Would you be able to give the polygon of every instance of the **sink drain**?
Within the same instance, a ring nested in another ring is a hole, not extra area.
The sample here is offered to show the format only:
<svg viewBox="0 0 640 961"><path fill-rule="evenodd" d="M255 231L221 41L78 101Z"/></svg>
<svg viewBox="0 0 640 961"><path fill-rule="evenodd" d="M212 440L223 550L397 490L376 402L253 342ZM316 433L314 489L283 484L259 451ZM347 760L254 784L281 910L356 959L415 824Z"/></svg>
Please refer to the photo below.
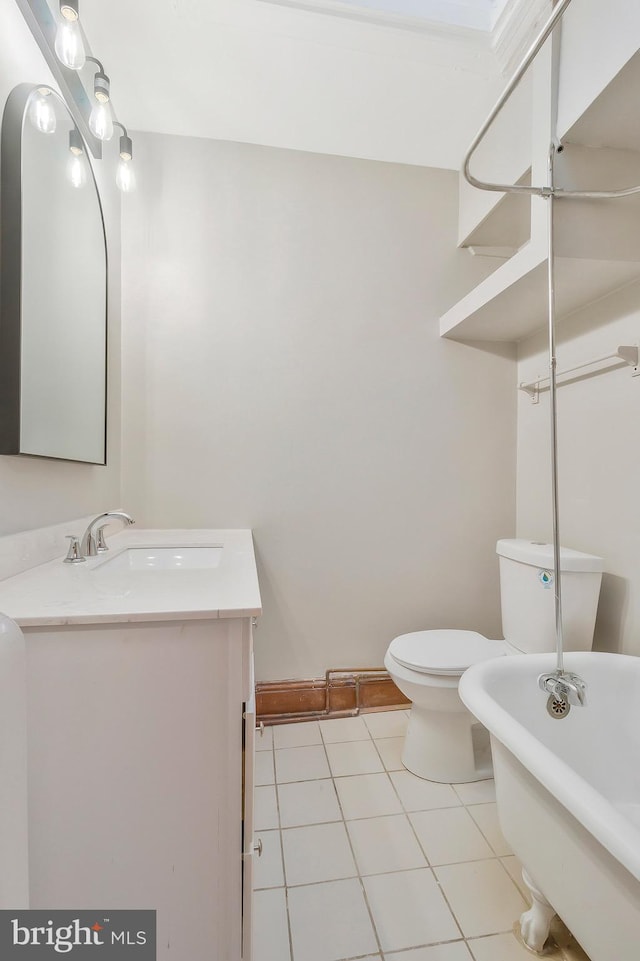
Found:
<svg viewBox="0 0 640 961"><path fill-rule="evenodd" d="M547 701L547 711L551 717L560 719L566 717L570 710L570 705L568 701L563 698L559 698L552 694Z"/></svg>

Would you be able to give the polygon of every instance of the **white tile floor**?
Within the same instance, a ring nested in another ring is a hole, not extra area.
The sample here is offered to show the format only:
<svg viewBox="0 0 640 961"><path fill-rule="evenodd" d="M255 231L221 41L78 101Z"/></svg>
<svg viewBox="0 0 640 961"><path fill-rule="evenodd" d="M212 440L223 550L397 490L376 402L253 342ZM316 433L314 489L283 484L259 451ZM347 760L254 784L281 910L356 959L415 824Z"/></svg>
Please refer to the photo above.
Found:
<svg viewBox="0 0 640 961"><path fill-rule="evenodd" d="M392 710L349 718L290 724L267 728L257 742L256 834L263 842L263 856L256 860L254 906L254 961L342 961L357 958L366 961L531 961L533 955L520 945L513 933L514 923L526 906L519 864L500 833L492 781L454 786L421 780L403 768L399 757L409 712ZM589 961L566 937L562 949L546 956L547 961Z"/></svg>

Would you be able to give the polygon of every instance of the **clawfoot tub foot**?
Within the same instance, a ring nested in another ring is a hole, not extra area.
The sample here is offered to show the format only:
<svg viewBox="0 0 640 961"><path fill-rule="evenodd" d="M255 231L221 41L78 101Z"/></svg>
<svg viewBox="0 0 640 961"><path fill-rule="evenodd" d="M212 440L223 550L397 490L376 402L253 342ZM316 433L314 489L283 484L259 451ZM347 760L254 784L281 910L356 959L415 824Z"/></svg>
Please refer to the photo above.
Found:
<svg viewBox="0 0 640 961"><path fill-rule="evenodd" d="M520 927L523 940L528 948L537 953L542 953L546 941L549 935L550 925L556 912L525 870L523 869L522 874L523 880L531 895L532 905L530 909L522 914L520 920Z"/></svg>

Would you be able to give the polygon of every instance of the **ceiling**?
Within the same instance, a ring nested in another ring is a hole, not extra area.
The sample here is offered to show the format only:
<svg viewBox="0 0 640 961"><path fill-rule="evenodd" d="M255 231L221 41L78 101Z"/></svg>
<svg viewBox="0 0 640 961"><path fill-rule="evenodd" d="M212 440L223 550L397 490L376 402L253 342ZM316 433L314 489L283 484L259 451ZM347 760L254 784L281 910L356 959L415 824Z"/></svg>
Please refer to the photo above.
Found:
<svg viewBox="0 0 640 961"><path fill-rule="evenodd" d="M94 55L103 61L112 81L113 106L129 129L235 141L370 159L457 169L466 146L505 84L495 38L518 38L549 7L549 0L134 0L80 0L81 21Z"/></svg>
<svg viewBox="0 0 640 961"><path fill-rule="evenodd" d="M424 29L427 24L446 24L450 26L465 27L490 32L509 0L262 0L268 2L333 15L351 17L392 25Z"/></svg>

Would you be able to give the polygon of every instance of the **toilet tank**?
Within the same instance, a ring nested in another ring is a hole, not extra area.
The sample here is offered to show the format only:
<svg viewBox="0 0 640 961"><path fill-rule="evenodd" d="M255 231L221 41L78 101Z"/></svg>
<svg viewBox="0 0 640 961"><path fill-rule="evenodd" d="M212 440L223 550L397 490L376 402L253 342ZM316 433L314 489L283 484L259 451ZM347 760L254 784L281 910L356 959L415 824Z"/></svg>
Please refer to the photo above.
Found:
<svg viewBox="0 0 640 961"><path fill-rule="evenodd" d="M499 556L502 624L505 641L518 651L526 653L551 652L556 648L555 599L552 545L520 539L502 539L497 542L496 551ZM599 557L562 547L560 552L563 646L566 651L591 650L594 629L604 561Z"/></svg>

